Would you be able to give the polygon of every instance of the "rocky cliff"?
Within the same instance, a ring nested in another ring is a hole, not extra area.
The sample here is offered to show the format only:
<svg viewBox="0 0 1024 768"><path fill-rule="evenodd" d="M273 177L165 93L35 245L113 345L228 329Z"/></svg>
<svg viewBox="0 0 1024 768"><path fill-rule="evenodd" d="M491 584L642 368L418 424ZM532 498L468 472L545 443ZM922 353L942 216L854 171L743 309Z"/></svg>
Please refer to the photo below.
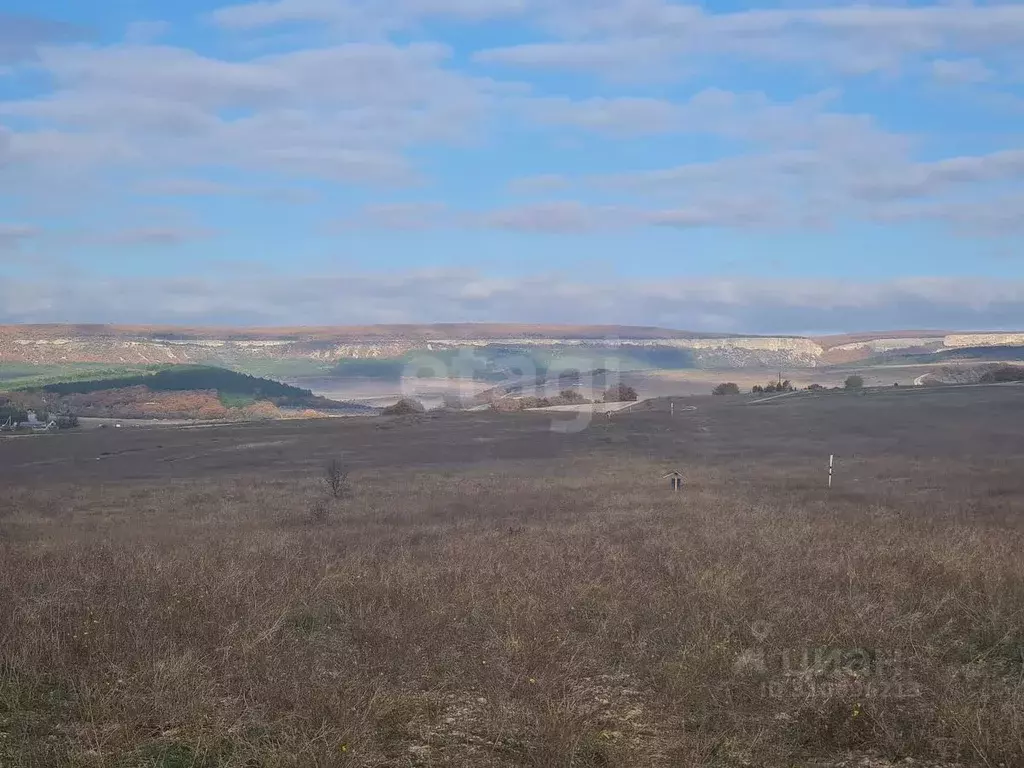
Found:
<svg viewBox="0 0 1024 768"><path fill-rule="evenodd" d="M785 367L810 367L867 358L877 354L902 350L931 351L954 348L1024 344L1024 334L956 334L939 336L898 333L817 339L802 337L750 337L687 333L680 331L612 326L583 327L474 325L442 326L387 326L323 329L229 329L137 328L101 326L0 326L0 363L47 365L94 363L117 365L205 363L245 369L247 364L281 361L306 361L327 365L343 360L390 360L415 351L439 351L467 347L553 348L601 351L625 347L652 347L690 351L695 365L702 368Z"/></svg>
<svg viewBox="0 0 1024 768"><path fill-rule="evenodd" d="M76 335L68 328L32 329L14 326L0 329L0 362L38 364L104 363L115 364L208 363L243 367L247 362L277 360L308 360L327 364L346 359L396 359L416 350L437 351L469 347L505 346L509 347L587 350L614 350L621 347L658 347L689 350L700 367L791 366L815 366L822 353L822 347L810 339L796 338L680 336L666 330L660 337L646 332L638 335L625 327L601 336L580 334L578 329L566 329L572 335L560 336L558 329L549 329L542 335L503 334L494 330L479 336L429 334L421 332L387 337L372 333L360 338L348 329L303 334L282 334L281 338L266 338L267 331L260 331L261 338L240 338L237 332L216 337L210 335L143 333L129 329L93 329Z"/></svg>
<svg viewBox="0 0 1024 768"><path fill-rule="evenodd" d="M944 339L944 346L948 348L981 347L1006 346L1024 346L1024 333L991 333L987 334L957 334L947 335Z"/></svg>

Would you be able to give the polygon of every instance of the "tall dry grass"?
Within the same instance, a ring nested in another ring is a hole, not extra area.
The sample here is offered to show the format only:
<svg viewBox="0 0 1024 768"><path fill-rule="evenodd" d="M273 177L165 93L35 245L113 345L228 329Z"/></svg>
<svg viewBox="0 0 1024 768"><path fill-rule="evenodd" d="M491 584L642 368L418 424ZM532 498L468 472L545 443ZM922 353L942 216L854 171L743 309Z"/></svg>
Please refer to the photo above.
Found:
<svg viewBox="0 0 1024 768"><path fill-rule="evenodd" d="M955 466L941 462L904 469L915 476L915 488L879 485L877 494L826 493L797 474L748 475L735 468L689 468L690 487L675 496L660 481L660 465L589 460L546 466L523 463L463 472L354 472L349 494L317 525L308 512L326 496L319 478L271 480L250 477L171 484L10 490L0 506L0 766L218 766L642 766L837 765L849 755L991 766L1024 765L1024 549L1017 482L1008 474L975 478L968 494Z"/></svg>

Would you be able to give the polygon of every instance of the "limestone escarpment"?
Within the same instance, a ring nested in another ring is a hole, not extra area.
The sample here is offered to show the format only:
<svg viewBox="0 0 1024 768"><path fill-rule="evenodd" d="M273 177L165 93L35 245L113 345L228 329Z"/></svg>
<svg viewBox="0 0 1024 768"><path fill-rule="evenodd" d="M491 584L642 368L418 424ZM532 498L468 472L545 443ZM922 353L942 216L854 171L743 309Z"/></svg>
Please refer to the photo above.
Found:
<svg viewBox="0 0 1024 768"><path fill-rule="evenodd" d="M947 335L944 340L944 345L948 348L1007 346L1024 346L1024 333L974 333L972 334L957 334Z"/></svg>
<svg viewBox="0 0 1024 768"><path fill-rule="evenodd" d="M417 350L439 351L461 348L499 347L566 349L585 351L613 350L624 347L660 347L692 351L695 363L700 367L795 366L815 366L823 351L818 344L806 338L764 337L705 338L669 336L658 338L608 334L605 338L502 336L498 332L481 338L421 336L357 339L341 333L333 339L327 333L318 333L316 338L239 338L237 334L220 338L168 338L134 335L112 329L108 333L68 334L44 336L38 333L19 333L17 327L9 327L0 333L0 361L11 363L44 364L101 363L116 365L201 363L244 366L247 362L277 360L308 360L326 364L347 359L395 359Z"/></svg>
<svg viewBox="0 0 1024 768"><path fill-rule="evenodd" d="M636 348L683 350L697 368L805 368L863 360L879 355L906 352L917 354L969 347L1024 345L1024 333L972 333L944 335L908 332L894 332L815 340L807 337L713 336L658 329L605 326L372 326L356 328L280 329L164 329L97 326L0 326L0 363L38 365L93 363L115 365L178 364L209 364L245 369L247 365L285 361L308 361L324 367L345 360L395 360L417 351L437 352L465 348L492 348L545 350L555 355L567 352L598 358L603 351Z"/></svg>

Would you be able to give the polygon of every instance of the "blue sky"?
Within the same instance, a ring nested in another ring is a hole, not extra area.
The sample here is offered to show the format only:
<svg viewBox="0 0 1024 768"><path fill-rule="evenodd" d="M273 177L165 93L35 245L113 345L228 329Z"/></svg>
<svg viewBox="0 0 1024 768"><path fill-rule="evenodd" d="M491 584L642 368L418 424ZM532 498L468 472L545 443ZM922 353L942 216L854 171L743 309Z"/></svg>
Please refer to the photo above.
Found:
<svg viewBox="0 0 1024 768"><path fill-rule="evenodd" d="M1024 328L1024 7L1018 3L707 3L699 6L664 0L281 0L233 4L204 0L69 4L52 0L0 0L0 322L112 322L306 324L492 321L658 324L692 329L761 333L816 333L890 327Z"/></svg>

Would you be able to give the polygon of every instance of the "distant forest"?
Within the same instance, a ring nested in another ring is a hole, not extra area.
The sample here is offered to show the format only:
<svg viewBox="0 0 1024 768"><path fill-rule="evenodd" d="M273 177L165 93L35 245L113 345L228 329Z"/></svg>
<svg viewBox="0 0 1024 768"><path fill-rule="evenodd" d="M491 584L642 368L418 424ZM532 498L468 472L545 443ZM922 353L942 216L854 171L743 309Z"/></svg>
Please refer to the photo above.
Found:
<svg viewBox="0 0 1024 768"><path fill-rule="evenodd" d="M113 378L55 383L42 387L43 391L59 395L88 394L100 391L138 386L144 386L153 391L168 392L211 390L273 401L277 405L302 407L317 401L324 403L330 402L313 395L311 391L274 381L211 366L187 365L167 368L153 373Z"/></svg>

